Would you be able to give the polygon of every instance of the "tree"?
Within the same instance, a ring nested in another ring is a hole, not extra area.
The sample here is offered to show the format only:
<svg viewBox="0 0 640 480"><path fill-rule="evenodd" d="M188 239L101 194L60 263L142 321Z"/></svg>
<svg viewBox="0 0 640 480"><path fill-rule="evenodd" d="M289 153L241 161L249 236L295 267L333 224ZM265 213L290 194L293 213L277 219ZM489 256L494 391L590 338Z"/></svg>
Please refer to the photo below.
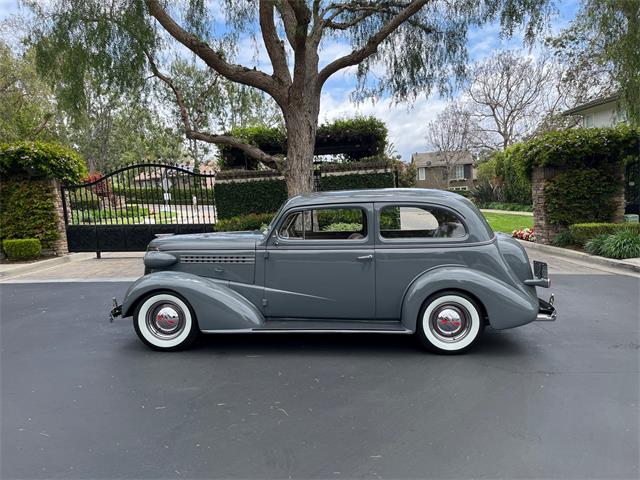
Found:
<svg viewBox="0 0 640 480"><path fill-rule="evenodd" d="M583 101L612 94L618 89L630 122L640 125L640 57L638 53L640 44L640 3L636 0L583 0L581 9L573 23L557 37L548 39L548 45L553 48L559 59L568 65L564 81L580 87L584 93Z"/></svg>
<svg viewBox="0 0 640 480"><path fill-rule="evenodd" d="M432 150L438 152L438 158L442 161L445 172L444 187L448 189L453 169L462 161L468 159L472 148L472 137L474 130L470 113L465 110L465 106L459 102L451 102L437 117L435 121L429 122L426 139Z"/></svg>
<svg viewBox="0 0 640 480"><path fill-rule="evenodd" d="M42 4L33 0L28 2L38 21L31 36L38 48L41 68L53 78L65 80L59 92L67 107L83 102L83 78L89 70L115 91L130 89L143 82L148 68L174 92L187 139L237 147L268 166L281 169L286 176L289 196L312 190L312 160L322 89L331 76L349 67L356 67L357 93L361 96L388 93L397 99L411 98L436 86L445 92L452 78L460 80L464 72L466 28L498 19L505 34L523 25L529 41L541 29L549 11L548 0L468 0L464 3L433 0L334 1L326 0L224 0L217 3L226 16L226 24L217 30L210 21L206 1L194 0L174 3L158 0L58 0ZM232 82L262 91L273 99L282 111L288 139L286 162L232 136L195 129L185 103L185 95L169 75L163 72L157 60L168 40L194 55L211 70ZM255 34L257 29L269 59L271 70L234 63L233 49L244 34ZM350 42L351 51L322 65L319 59L322 41ZM377 66L383 67L374 78L367 75Z"/></svg>
<svg viewBox="0 0 640 480"><path fill-rule="evenodd" d="M465 94L469 98L465 109L476 127L469 134L474 137L471 142L476 149L501 150L533 133L544 118L556 116L561 110L568 108L570 90L560 82L561 70L546 55L535 60L518 51L506 51L497 54L475 64L472 69L471 82Z"/></svg>

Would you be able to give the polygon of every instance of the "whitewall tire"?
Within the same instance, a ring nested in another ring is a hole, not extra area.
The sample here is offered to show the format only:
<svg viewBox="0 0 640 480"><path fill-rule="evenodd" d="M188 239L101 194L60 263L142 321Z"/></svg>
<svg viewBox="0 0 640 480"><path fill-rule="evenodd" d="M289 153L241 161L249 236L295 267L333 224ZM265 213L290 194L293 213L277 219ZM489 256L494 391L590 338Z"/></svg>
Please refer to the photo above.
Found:
<svg viewBox="0 0 640 480"><path fill-rule="evenodd" d="M199 330L195 316L187 302L182 298L170 292L159 292L148 296L139 302L133 317L134 328L139 338L147 345L155 350L169 351L183 349L191 345L197 337Z"/></svg>
<svg viewBox="0 0 640 480"><path fill-rule="evenodd" d="M428 349L436 353L449 354L463 353L475 345L482 335L484 328L484 320L481 309L473 299L459 292L442 292L431 297L424 304L417 319L416 330L421 343Z"/></svg>

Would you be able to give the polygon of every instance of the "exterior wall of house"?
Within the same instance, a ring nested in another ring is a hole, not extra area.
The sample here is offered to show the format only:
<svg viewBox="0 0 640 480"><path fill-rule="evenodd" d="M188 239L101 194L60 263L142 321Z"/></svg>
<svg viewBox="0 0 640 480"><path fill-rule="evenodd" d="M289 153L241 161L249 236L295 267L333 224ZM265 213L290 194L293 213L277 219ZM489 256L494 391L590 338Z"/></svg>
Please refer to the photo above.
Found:
<svg viewBox="0 0 640 480"><path fill-rule="evenodd" d="M616 106L616 102L612 102L587 109L579 113L582 117L582 127L587 128L593 128L612 127L618 124L622 120Z"/></svg>

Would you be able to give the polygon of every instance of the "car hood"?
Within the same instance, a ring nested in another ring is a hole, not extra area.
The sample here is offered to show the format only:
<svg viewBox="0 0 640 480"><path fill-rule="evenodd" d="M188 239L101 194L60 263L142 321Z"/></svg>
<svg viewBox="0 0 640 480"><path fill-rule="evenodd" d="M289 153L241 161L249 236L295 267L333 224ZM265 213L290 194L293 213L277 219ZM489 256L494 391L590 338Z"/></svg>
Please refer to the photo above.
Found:
<svg viewBox="0 0 640 480"><path fill-rule="evenodd" d="M254 249L256 244L264 239L264 234L259 231L242 231L240 232L224 232L193 234L173 235L165 236L152 240L149 244L148 249L157 249L161 251L192 250L214 250L227 249L231 250Z"/></svg>

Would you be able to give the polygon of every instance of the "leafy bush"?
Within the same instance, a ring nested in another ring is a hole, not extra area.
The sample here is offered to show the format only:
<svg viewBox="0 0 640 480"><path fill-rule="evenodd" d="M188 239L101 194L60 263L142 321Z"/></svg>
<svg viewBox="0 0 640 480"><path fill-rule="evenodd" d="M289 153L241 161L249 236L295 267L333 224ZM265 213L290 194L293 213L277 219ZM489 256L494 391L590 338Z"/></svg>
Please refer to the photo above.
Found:
<svg viewBox="0 0 640 480"><path fill-rule="evenodd" d="M40 256L42 247L40 242L38 239L30 238L26 238L22 239L14 239L4 240L2 243L2 248L10 260L27 260L36 258Z"/></svg>
<svg viewBox="0 0 640 480"><path fill-rule="evenodd" d="M609 258L620 259L640 257L640 233L632 231L633 230L624 229L608 236L604 239L601 250L603 255Z"/></svg>
<svg viewBox="0 0 640 480"><path fill-rule="evenodd" d="M164 197L164 189L155 187L135 187L131 188L117 187L113 189L113 195L125 197L128 203L155 204L162 204L165 202ZM214 191L211 189L204 188L197 184L192 184L191 187L187 186L183 187L173 187L167 190L171 195L170 204L184 204L188 205L192 204L194 193L197 197L199 203L211 203L214 199ZM75 195L80 200L91 195L86 193L88 189L84 188ZM98 207L88 207L92 209ZM74 195L71 192L70 196Z"/></svg>
<svg viewBox="0 0 640 480"><path fill-rule="evenodd" d="M575 244L580 245L584 245L589 240L601 234L612 234L622 230L629 230L640 234L640 223L626 223L622 224L604 223L584 223L580 224L570 225L569 230L575 240Z"/></svg>
<svg viewBox="0 0 640 480"><path fill-rule="evenodd" d="M64 183L75 183L87 174L85 164L79 155L74 151L61 145L52 143L22 141L9 144L0 144L0 176L5 178L14 177L26 177L46 179L56 179Z"/></svg>
<svg viewBox="0 0 640 480"><path fill-rule="evenodd" d="M560 247L564 247L576 244L576 240L571 230L563 230L557 234L553 242L554 245Z"/></svg>
<svg viewBox="0 0 640 480"><path fill-rule="evenodd" d="M583 169L601 168L606 165L612 165L620 162L627 163L637 159L640 139L640 128L622 124L614 128L575 128L559 131L553 131L537 136L526 142L514 145L507 149L514 161L515 166L529 178L534 167L563 167L576 170Z"/></svg>
<svg viewBox="0 0 640 480"><path fill-rule="evenodd" d="M351 223L337 222L339 223L334 223L327 225L322 228L322 231L329 232L350 232L359 231L363 228L361 223Z"/></svg>
<svg viewBox="0 0 640 480"><path fill-rule="evenodd" d="M39 239L43 247L49 248L59 236L56 223L57 219L53 201L53 194L48 180L11 179L3 181L0 191L0 239L12 239L35 238Z"/></svg>
<svg viewBox="0 0 640 480"><path fill-rule="evenodd" d="M548 220L551 224L568 225L586 222L607 222L615 211L614 194L619 188L607 173L597 169L584 169L561 173L546 182L544 187L545 201L545 208L548 216Z"/></svg>
<svg viewBox="0 0 640 480"><path fill-rule="evenodd" d="M532 204L532 187L530 179L523 170L516 165L519 161L517 154L519 150L519 145L515 145L503 151L494 153L496 178L500 189L500 201L509 203Z"/></svg>
<svg viewBox="0 0 640 480"><path fill-rule="evenodd" d="M264 225L268 225L271 221L275 213L268 213L254 214L250 214L242 215L223 220L219 220L215 226L215 231L252 231L261 229Z"/></svg>
<svg viewBox="0 0 640 480"><path fill-rule="evenodd" d="M586 242L585 249L589 254L601 256L603 255L605 241L611 236L608 234L600 234L591 239Z"/></svg>
<svg viewBox="0 0 640 480"><path fill-rule="evenodd" d="M108 220L112 221L107 223L127 223L131 222L135 223L142 222L149 214L149 210L145 208L137 206L129 206L124 209L111 209L105 210L101 209L75 210L72 213L72 225L87 223L89 224L96 223L103 223Z"/></svg>
<svg viewBox="0 0 640 480"><path fill-rule="evenodd" d="M477 205L498 202L502 200L501 188L487 179L481 179L470 192L470 197Z"/></svg>

